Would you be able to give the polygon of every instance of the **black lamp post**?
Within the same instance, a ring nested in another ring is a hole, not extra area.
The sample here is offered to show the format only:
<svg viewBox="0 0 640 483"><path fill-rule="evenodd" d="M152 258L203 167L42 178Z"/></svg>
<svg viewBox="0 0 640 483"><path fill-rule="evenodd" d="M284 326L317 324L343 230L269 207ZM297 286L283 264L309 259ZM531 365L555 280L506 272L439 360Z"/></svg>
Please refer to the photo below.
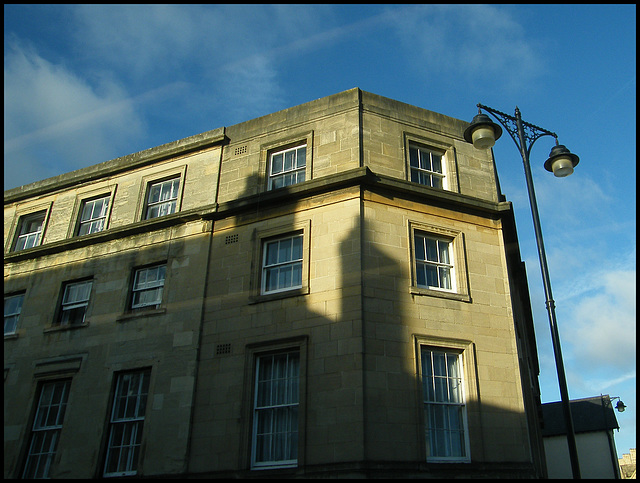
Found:
<svg viewBox="0 0 640 483"><path fill-rule="evenodd" d="M546 135L553 136L557 143L552 149L548 160L544 163L544 167L558 177L569 176L579 161L578 156L572 153L563 145L559 145L556 134L534 125L522 121L519 109L515 108L515 117L503 113L478 103L478 113L464 133L464 138L478 149L489 149L502 134L502 128L491 120L487 115L482 113L482 108L495 117L509 133L520 151L524 165L525 174L532 213L548 313L560 390L563 413L567 431L567 439L573 476L576 480L580 478L580 473L573 421L571 411L555 311L555 305L552 295L548 269L529 160L530 150L537 139Z"/></svg>

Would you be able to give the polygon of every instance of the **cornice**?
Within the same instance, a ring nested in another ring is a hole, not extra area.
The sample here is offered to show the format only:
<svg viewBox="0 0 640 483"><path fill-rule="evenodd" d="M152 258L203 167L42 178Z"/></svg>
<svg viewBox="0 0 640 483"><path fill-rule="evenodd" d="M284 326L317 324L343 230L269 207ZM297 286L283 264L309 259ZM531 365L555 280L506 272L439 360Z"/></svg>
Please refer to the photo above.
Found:
<svg viewBox="0 0 640 483"><path fill-rule="evenodd" d="M167 229L198 220L213 221L244 213L254 212L259 208L294 205L300 201L351 187L359 186L361 190L368 190L416 202L489 218L510 218L512 211L511 202L495 202L484 200L453 192L432 188L374 173L367 167L361 167L272 191L265 192L222 203L184 211L154 219L135 222L123 227L113 228L94 234L57 241L17 252L6 253L4 257L4 264L14 263L128 237Z"/></svg>

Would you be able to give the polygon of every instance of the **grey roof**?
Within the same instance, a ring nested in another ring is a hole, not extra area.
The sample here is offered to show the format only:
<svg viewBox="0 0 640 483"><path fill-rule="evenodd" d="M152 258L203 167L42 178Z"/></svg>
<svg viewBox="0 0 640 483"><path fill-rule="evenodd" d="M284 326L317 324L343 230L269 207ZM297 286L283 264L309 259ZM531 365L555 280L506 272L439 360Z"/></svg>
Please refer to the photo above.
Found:
<svg viewBox="0 0 640 483"><path fill-rule="evenodd" d="M581 399L571 400L570 405L574 427L574 433L580 433L610 430L619 428L612 406L610 399L608 395L602 395ZM550 436L566 434L566 430L561 402L542 403L543 423L542 436Z"/></svg>

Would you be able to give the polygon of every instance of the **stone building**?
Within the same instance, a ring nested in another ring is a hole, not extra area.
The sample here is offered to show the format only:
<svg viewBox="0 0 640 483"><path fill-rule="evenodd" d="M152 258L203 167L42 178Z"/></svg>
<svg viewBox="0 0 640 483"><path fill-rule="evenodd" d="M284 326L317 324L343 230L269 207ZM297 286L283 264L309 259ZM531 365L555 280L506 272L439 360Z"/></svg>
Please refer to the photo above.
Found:
<svg viewBox="0 0 640 483"><path fill-rule="evenodd" d="M520 258L512 207L500 192L491 150L480 152L462 138L469 123L355 89L238 124L215 130L5 192L4 219L5 249L5 477L197 476L202 477L410 477L540 477L546 475L541 433L537 354L524 266Z"/></svg>
<svg viewBox="0 0 640 483"><path fill-rule="evenodd" d="M622 458L618 458L621 476L622 479L636 479L636 448L631 448L629 452L623 454Z"/></svg>

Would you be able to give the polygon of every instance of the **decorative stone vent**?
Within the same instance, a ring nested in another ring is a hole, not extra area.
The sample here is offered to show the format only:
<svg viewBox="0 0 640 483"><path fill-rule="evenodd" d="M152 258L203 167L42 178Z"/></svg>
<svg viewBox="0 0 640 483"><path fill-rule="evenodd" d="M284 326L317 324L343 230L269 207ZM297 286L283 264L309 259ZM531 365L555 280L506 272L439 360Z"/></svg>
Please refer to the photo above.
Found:
<svg viewBox="0 0 640 483"><path fill-rule="evenodd" d="M231 345L230 343L226 343L224 344L218 344L216 347L216 355L223 355L230 354L231 352Z"/></svg>

